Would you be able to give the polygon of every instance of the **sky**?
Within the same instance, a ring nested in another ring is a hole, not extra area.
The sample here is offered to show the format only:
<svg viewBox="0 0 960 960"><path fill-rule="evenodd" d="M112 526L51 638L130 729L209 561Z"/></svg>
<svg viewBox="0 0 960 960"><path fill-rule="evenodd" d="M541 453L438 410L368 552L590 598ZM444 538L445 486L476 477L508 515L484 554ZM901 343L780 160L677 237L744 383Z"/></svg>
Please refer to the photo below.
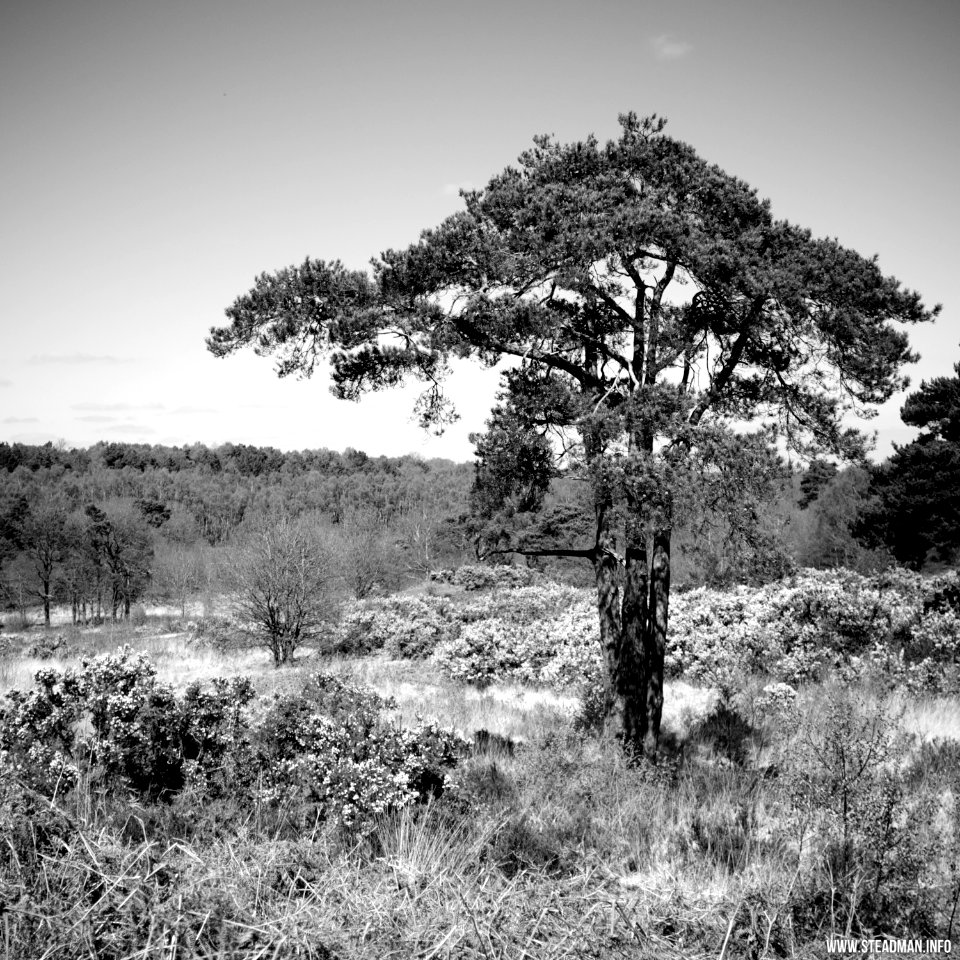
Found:
<svg viewBox="0 0 960 960"><path fill-rule="evenodd" d="M362 269L383 249L405 246L462 206L458 188L481 186L545 132L564 140L616 137L618 112L666 115L670 132L771 199L774 213L878 259L883 270L944 308L938 322L910 332L921 361L908 370L913 380L951 374L960 356L960 292L955 280L960 197L960 5L954 0L739 0L657 3L646 0L486 0L356 0L350 3L298 0L5 0L0 18L0 440L87 446L100 440L174 444L235 442L289 449L354 447L375 454L470 459L469 433L482 429L497 387L497 373L458 363L449 387L462 419L439 438L423 432L411 417L416 389L371 395L356 404L333 399L321 372L308 381L276 378L270 361L247 353L220 360L207 353L203 339L257 276L314 256ZM878 432L877 456L915 435L899 421L902 393L865 426Z"/></svg>

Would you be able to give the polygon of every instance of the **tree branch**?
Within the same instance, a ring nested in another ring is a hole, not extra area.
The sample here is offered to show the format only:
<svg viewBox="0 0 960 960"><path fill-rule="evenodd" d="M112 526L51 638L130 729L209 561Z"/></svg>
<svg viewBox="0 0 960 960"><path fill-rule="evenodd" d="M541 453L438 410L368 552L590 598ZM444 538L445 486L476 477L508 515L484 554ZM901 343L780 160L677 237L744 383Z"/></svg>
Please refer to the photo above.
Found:
<svg viewBox="0 0 960 960"><path fill-rule="evenodd" d="M754 299L750 312L740 334L724 364L720 371L714 379L709 390L705 393L692 412L688 422L696 427L704 414L720 395L728 382L741 359L752 331L752 327L758 317L767 299L766 295L759 295Z"/></svg>
<svg viewBox="0 0 960 960"><path fill-rule="evenodd" d="M646 350L646 362L645 383L650 384L654 383L657 373L657 352L659 332L660 310L663 294L673 278L677 264L675 260L671 259L666 261L666 267L663 277L657 282L652 295L649 314L650 319Z"/></svg>
<svg viewBox="0 0 960 960"><path fill-rule="evenodd" d="M513 554L532 557L570 557L594 560L596 555L596 548L586 549L546 548L540 549L503 548L488 551L484 553L477 552L479 560L491 556Z"/></svg>
<svg viewBox="0 0 960 960"><path fill-rule="evenodd" d="M605 385L603 380L594 376L584 369L561 355L534 350L532 347L524 350L490 337L485 334L472 323L461 316L450 317L455 327L476 346L490 349L496 352L531 360L554 367L567 373L584 386L597 388Z"/></svg>

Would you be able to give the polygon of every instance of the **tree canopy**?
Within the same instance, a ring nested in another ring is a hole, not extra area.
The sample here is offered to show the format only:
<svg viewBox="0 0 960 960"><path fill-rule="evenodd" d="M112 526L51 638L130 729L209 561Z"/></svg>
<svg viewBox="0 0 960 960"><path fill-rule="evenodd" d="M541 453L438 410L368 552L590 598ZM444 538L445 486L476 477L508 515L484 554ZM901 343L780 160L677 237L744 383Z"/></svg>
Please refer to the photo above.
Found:
<svg viewBox="0 0 960 960"><path fill-rule="evenodd" d="M898 561L918 569L928 560L950 562L960 553L960 366L958 362L954 377L939 377L922 382L918 390L908 396L900 412L904 423L921 429L921 435L912 443L896 447L892 457L873 471L868 494L870 501L855 525L855 532L866 544L886 546Z"/></svg>
<svg viewBox="0 0 960 960"><path fill-rule="evenodd" d="M901 366L914 358L900 325L931 319L935 313L870 259L772 216L770 204L742 181L701 159L691 147L666 135L662 119L621 115L621 136L603 145L593 136L569 145L544 136L482 189L463 192L464 208L404 250L388 250L373 261L373 276L317 259L261 277L227 309L228 326L212 329L207 347L220 357L245 347L278 358L278 374L311 374L319 361L330 360L333 393L349 400L412 376L426 385L417 409L424 424L442 424L454 414L442 389L450 358L471 356L505 367L503 392L478 447L477 510L525 514L539 507L556 471L564 469L589 484L592 515L587 542L531 549L497 523L497 549L584 557L595 567L611 726L629 747L655 755L662 703L663 651L668 619L671 532L684 491L696 488L748 524L753 507L751 493L769 472L771 452L778 442L809 455L821 451L855 458L863 452L863 438L845 422L905 386Z"/></svg>

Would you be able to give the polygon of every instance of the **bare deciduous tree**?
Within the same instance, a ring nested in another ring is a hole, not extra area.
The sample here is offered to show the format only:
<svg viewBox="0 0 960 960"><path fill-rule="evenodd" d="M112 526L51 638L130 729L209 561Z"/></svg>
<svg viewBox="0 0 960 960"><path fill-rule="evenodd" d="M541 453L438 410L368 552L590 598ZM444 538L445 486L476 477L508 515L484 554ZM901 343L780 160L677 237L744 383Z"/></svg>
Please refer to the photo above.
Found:
<svg viewBox="0 0 960 960"><path fill-rule="evenodd" d="M161 595L175 601L179 608L181 618L185 618L188 599L203 588L207 579L205 552L202 544L187 544L180 541L164 545L156 552L153 574L154 582Z"/></svg>
<svg viewBox="0 0 960 960"><path fill-rule="evenodd" d="M245 537L231 553L230 570L236 611L257 644L269 650L277 667L291 662L297 648L319 634L335 612L337 602L333 587L337 577L332 551L316 526L307 521L280 516L264 518L251 525Z"/></svg>
<svg viewBox="0 0 960 960"><path fill-rule="evenodd" d="M345 512L337 528L337 554L343 580L355 598L361 600L369 596L385 582L396 562L392 545L387 538L383 521L371 510L352 509Z"/></svg>

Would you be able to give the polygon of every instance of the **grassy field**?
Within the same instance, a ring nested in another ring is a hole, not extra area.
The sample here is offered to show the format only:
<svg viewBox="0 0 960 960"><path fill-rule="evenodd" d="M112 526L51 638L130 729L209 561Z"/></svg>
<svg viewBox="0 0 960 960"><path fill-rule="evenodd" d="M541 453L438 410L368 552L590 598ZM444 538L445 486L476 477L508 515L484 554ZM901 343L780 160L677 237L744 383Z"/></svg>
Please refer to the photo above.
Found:
<svg viewBox="0 0 960 960"><path fill-rule="evenodd" d="M798 704L786 713L758 709L761 681L734 705L719 704L717 693L677 681L667 688L663 761L656 767L627 765L615 745L575 725L580 701L573 695L501 684L480 690L450 682L428 662L369 657L321 657L308 651L291 667L275 671L264 651L225 652L200 643L160 610L139 626L58 627L63 653L30 655L44 632L34 627L8 644L0 663L0 689L28 688L37 669L64 668L125 643L149 656L161 679L178 689L216 677L249 676L261 697L296 688L321 667L394 699L389 715L406 726L428 716L472 739L478 730L500 735L477 748L457 771L457 789L432 802L385 814L366 832L352 833L318 819L308 825L281 806L240 812L226 799L200 806L184 795L156 807L105 793L92 780L53 800L4 794L0 864L0 933L5 957L270 957L408 958L823 957L826 937L863 930L917 937L952 936L957 898L959 705L956 699L817 685L801 689ZM882 740L882 757L857 773L857 757Z"/></svg>

